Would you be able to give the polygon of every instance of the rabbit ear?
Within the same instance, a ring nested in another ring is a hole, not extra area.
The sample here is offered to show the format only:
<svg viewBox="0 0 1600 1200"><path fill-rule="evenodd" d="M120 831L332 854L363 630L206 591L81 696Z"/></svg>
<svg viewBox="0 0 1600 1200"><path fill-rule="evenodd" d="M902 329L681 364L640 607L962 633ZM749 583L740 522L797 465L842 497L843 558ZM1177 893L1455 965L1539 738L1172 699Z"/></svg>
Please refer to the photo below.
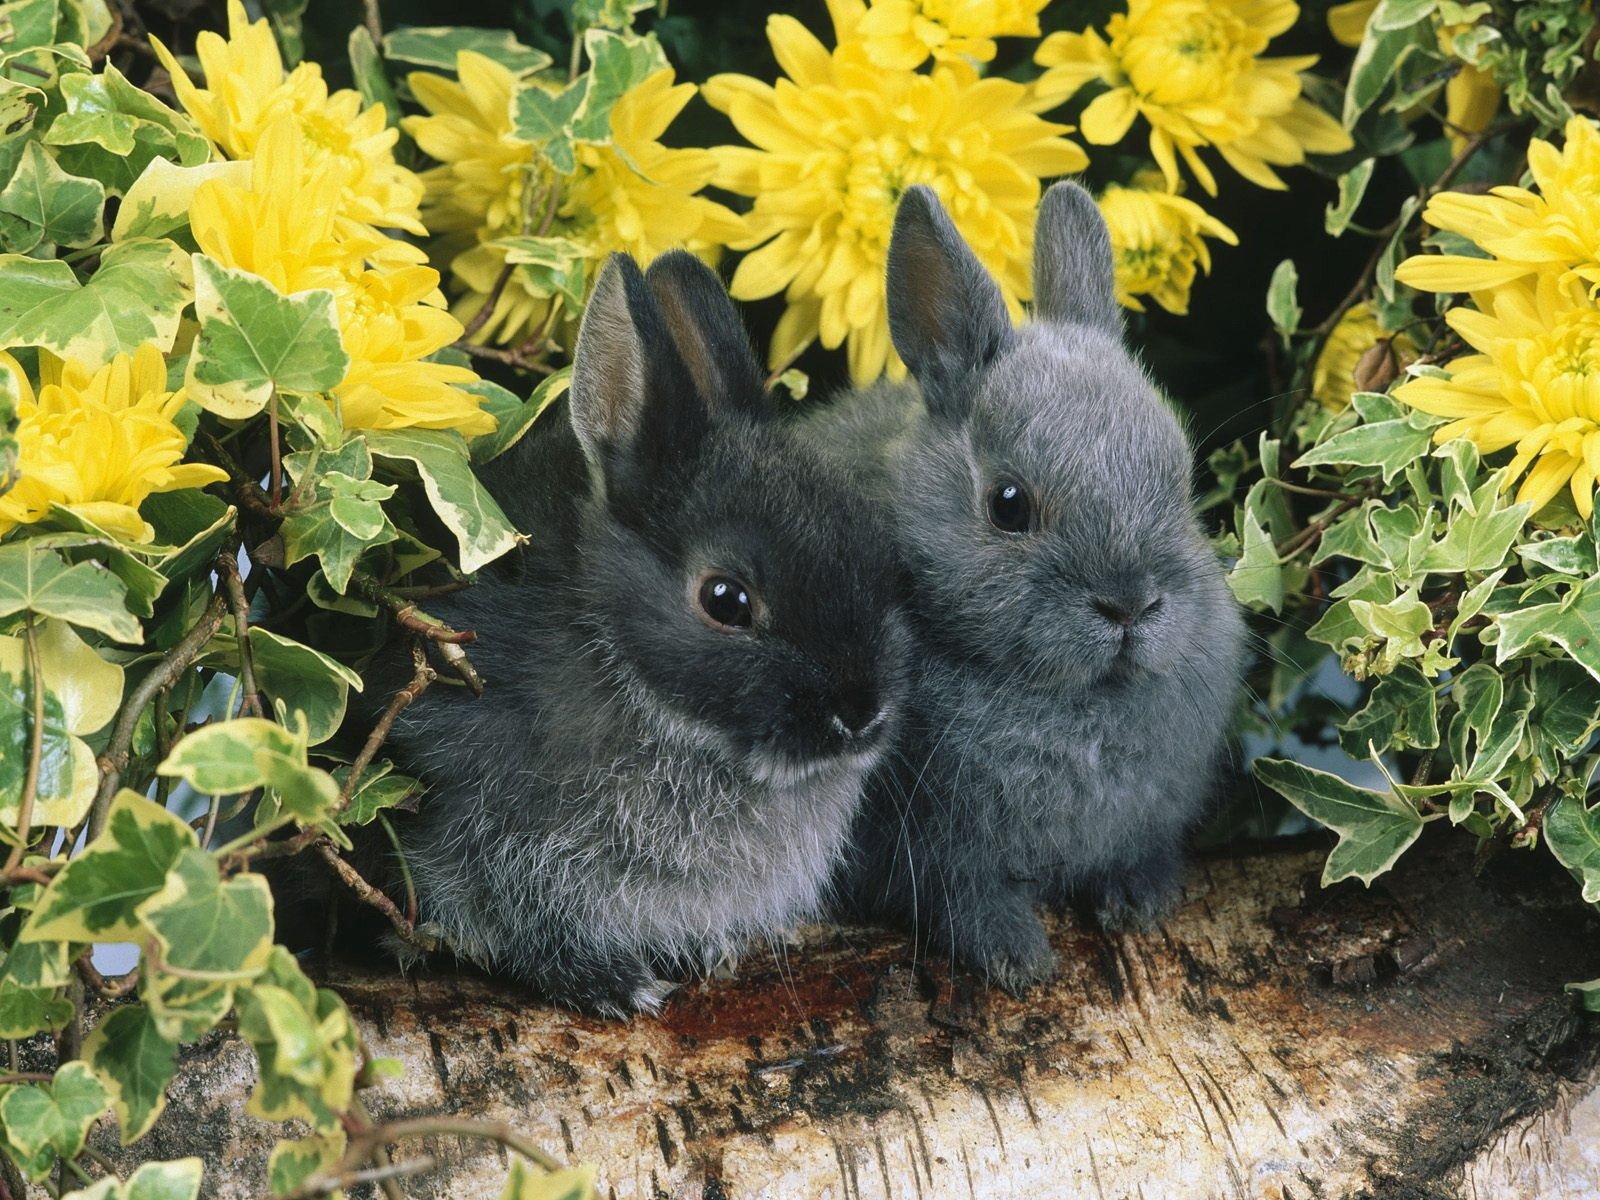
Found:
<svg viewBox="0 0 1600 1200"><path fill-rule="evenodd" d="M1062 181L1047 189L1039 208L1034 237L1033 264L1034 311L1037 318L1054 323L1086 324L1120 334L1123 321L1115 299L1113 262L1107 228L1095 202L1086 190L1071 181Z"/></svg>
<svg viewBox="0 0 1600 1200"><path fill-rule="evenodd" d="M746 330L721 281L711 269L687 251L675 250L657 258L644 274L681 359L700 396L713 414L735 410L766 419L775 412Z"/></svg>
<svg viewBox="0 0 1600 1200"><path fill-rule="evenodd" d="M930 187L917 185L904 192L896 214L888 257L887 282L889 323L894 346L922 388L930 412L937 416L962 417L971 401L969 376L986 365L1010 335L1011 323L997 284L969 249Z"/></svg>
<svg viewBox="0 0 1600 1200"><path fill-rule="evenodd" d="M569 408L571 422L587 459L610 484L620 473L631 474L645 456L669 457L705 430L705 409L696 396L642 272L629 256L613 253L604 266L586 308L576 343Z"/></svg>

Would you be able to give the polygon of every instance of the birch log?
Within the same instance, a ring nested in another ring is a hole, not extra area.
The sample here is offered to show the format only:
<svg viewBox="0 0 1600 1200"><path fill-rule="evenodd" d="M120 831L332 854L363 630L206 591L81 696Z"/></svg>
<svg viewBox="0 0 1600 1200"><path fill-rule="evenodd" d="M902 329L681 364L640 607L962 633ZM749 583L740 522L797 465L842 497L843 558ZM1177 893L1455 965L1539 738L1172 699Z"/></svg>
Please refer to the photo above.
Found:
<svg viewBox="0 0 1600 1200"><path fill-rule="evenodd" d="M1505 855L1478 879L1453 842L1428 838L1374 888L1318 886L1323 843L1204 860L1193 868L1181 909L1151 933L1102 935L1068 919L1053 927L1064 968L1059 981L1016 1000L914 958L903 939L872 930L809 930L803 946L748 957L737 978L687 987L658 1020L599 1022L536 1004L512 988L465 974L401 978L373 967L329 966L323 976L352 1005L374 1053L402 1060L406 1075L367 1095L375 1116L462 1114L507 1121L566 1159L596 1163L609 1200L979 1200L1158 1200L1473 1197L1483 1200L1600 1198L1600 1034L1561 991L1562 982L1600 975L1600 931L1567 878L1530 878L1531 855ZM158 1128L136 1148L145 1156L204 1155L223 1196L259 1196L275 1128L242 1114L253 1071L247 1049L221 1040L195 1050ZM505 1163L481 1144L441 1138L396 1149L440 1159L441 1172L405 1185L415 1197L495 1197Z"/></svg>

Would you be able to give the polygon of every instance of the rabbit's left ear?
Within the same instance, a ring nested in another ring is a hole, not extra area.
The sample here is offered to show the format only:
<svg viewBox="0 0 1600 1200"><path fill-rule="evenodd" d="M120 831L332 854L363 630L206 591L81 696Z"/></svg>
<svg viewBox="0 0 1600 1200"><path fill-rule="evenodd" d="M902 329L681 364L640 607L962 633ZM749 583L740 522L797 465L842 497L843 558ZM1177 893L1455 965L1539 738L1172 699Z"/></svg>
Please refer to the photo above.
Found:
<svg viewBox="0 0 1600 1200"><path fill-rule="evenodd" d="M1115 298L1113 261L1107 227L1092 197L1081 186L1065 180L1048 188L1039 207L1034 238L1033 263L1034 312L1038 319L1054 323L1091 325L1120 335L1122 328L1121 312Z"/></svg>
<svg viewBox="0 0 1600 1200"><path fill-rule="evenodd" d="M644 276L680 357L708 411L714 416L736 410L763 419L775 415L775 405L766 387L748 335L734 305L715 272L687 251L674 250L654 260Z"/></svg>
<svg viewBox="0 0 1600 1200"><path fill-rule="evenodd" d="M1011 322L998 286L964 241L931 188L919 184L908 189L899 201L889 250L887 272L888 313L892 343L921 387L931 415L958 420L965 416L972 397L972 377L989 363L1011 334Z"/></svg>

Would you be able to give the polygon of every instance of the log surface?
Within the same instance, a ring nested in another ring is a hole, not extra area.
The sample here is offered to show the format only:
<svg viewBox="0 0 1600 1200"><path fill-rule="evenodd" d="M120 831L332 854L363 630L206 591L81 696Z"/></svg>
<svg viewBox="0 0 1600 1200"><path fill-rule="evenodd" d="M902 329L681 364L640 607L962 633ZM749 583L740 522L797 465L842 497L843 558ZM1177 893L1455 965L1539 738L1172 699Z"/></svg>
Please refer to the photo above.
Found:
<svg viewBox="0 0 1600 1200"><path fill-rule="evenodd" d="M736 979L694 984L677 993L661 1018L605 1023L547 1007L504 985L462 973L397 977L371 967L328 966L322 979L350 1002L374 1053L402 1060L406 1075L366 1095L375 1116L460 1114L508 1121L561 1156L595 1164L609 1200L912 1200L1063 1200L1477 1196L1558 1200L1600 1197L1600 1033L1559 990L1564 981L1600 975L1600 933L1569 882L1496 867L1478 879L1450 837L1426 840L1374 888L1317 886L1325 845L1300 843L1196 863L1178 912L1150 933L1103 935L1069 919L1052 926L1063 975L1018 1000L914 958L903 938L873 930L810 930L803 946L749 956ZM223 1182L219 1195L259 1196L275 1128L241 1112L254 1075L248 1050L233 1041L195 1049L163 1119L139 1149L143 1156L200 1153ZM497 1152L449 1138L406 1147L444 1160L442 1175L406 1183L412 1196L495 1197L505 1164Z"/></svg>

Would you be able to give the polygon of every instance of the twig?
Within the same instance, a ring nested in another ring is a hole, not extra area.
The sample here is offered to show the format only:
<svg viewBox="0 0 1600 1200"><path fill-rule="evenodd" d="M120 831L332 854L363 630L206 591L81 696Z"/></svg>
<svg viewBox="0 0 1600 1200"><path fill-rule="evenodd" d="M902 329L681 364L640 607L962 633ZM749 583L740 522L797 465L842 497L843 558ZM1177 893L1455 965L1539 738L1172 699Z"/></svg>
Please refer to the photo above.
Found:
<svg viewBox="0 0 1600 1200"><path fill-rule="evenodd" d="M112 24L107 33L93 45L87 48L86 54L92 64L97 64L107 56L112 48L119 44L123 37L123 19L121 13L114 5L111 9Z"/></svg>
<svg viewBox="0 0 1600 1200"><path fill-rule="evenodd" d="M500 300L506 286L515 270L516 264L507 261L495 280L483 303L466 325L458 341L467 342L485 326Z"/></svg>
<svg viewBox="0 0 1600 1200"><path fill-rule="evenodd" d="M125 975L112 979L107 979L93 965L91 959L92 949L80 956L75 962L75 966L85 982L103 998L118 998L130 994L138 984L140 975L138 965Z"/></svg>
<svg viewBox="0 0 1600 1200"><path fill-rule="evenodd" d="M555 368L544 362L525 358L518 349L510 350L481 345L463 340L458 340L450 345L472 357L491 360L523 370L545 375L552 374Z"/></svg>
<svg viewBox="0 0 1600 1200"><path fill-rule="evenodd" d="M207 453L229 474L236 497L243 508L264 520L275 524L282 521L282 515L273 508L269 496L216 437L202 429L200 439Z"/></svg>
<svg viewBox="0 0 1600 1200"><path fill-rule="evenodd" d="M297 1190L287 1195L287 1200L313 1200L335 1191L346 1190L363 1183L383 1183L431 1171L439 1164L429 1156L400 1162L383 1164L370 1168L344 1171L333 1174L313 1174Z"/></svg>
<svg viewBox="0 0 1600 1200"><path fill-rule="evenodd" d="M389 922L402 941L419 951L430 952L438 949L438 942L429 936L420 934L387 896L367 882L353 866L345 860L326 839L322 838L313 844L313 849L326 862L361 901L378 910Z"/></svg>
<svg viewBox="0 0 1600 1200"><path fill-rule="evenodd" d="M481 678L465 653L460 647L477 639L474 631L457 631L423 611L409 599L399 595L369 577L357 573L353 577L357 590L367 598L388 608L400 626L436 644L442 657L463 680L476 696L482 696L483 687Z"/></svg>
<svg viewBox="0 0 1600 1200"><path fill-rule="evenodd" d="M30 612L23 627L28 658L30 687L33 706L29 753L19 804L16 829L17 839L6 860L3 870L7 875L21 864L29 840L43 754L43 738L45 714L45 688L34 617Z"/></svg>
<svg viewBox="0 0 1600 1200"><path fill-rule="evenodd" d="M129 762L131 743L139 716L155 695L164 688L169 688L197 657L220 627L228 609L228 598L224 591L218 591L197 622L177 645L172 648L131 694L121 709L116 726L106 748L96 759L102 779L90 813L88 836L92 840L103 831L108 810Z"/></svg>
<svg viewBox="0 0 1600 1200"><path fill-rule="evenodd" d="M381 47L383 38L383 31L379 7L379 0L363 0L364 14L364 22L375 44Z"/></svg>
<svg viewBox="0 0 1600 1200"><path fill-rule="evenodd" d="M1364 497L1352 497L1344 500L1332 511L1314 520L1303 529L1289 538L1281 545L1275 548L1275 553L1281 558L1289 557L1310 545L1340 516L1363 502Z"/></svg>
<svg viewBox="0 0 1600 1200"><path fill-rule="evenodd" d="M253 664L253 652L248 639L249 628L248 605L236 556L229 553L222 553L217 560L218 573L225 585L234 617L236 638L239 648L240 676L243 692L240 711L259 717L263 712L259 696Z"/></svg>
<svg viewBox="0 0 1600 1200"><path fill-rule="evenodd" d="M412 643L414 671L411 681L393 696L389 704L369 735L351 766L342 788L334 812L345 810L358 787L360 778L386 739L399 715L418 698L438 676L428 662L420 644Z"/></svg>
<svg viewBox="0 0 1600 1200"><path fill-rule="evenodd" d="M398 1141L410 1138L437 1136L454 1136L493 1141L523 1156L549 1173L564 1169L563 1164L538 1146L519 1135L506 1124L453 1118L420 1117L394 1121L361 1130L352 1135L352 1141L362 1143Z"/></svg>
<svg viewBox="0 0 1600 1200"><path fill-rule="evenodd" d="M280 451L278 406L278 395L274 387L269 397L268 408L269 423L270 481L270 502L272 510L276 512L281 508L282 492L282 473Z"/></svg>

